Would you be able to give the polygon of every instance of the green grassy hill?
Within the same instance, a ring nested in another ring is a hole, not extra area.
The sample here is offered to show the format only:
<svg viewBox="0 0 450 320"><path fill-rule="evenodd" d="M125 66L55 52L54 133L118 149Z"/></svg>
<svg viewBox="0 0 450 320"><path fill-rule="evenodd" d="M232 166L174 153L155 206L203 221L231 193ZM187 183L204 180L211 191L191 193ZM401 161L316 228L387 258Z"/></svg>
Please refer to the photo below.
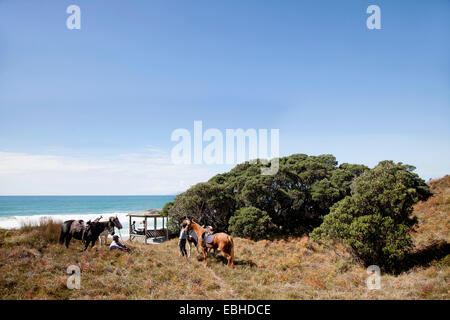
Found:
<svg viewBox="0 0 450 320"><path fill-rule="evenodd" d="M429 182L434 195L428 201L416 204L414 211L420 221L414 236L416 251L411 254L409 267L400 274L394 275L383 274L381 280L381 290L367 290L366 284L367 274L365 268L353 260L342 246L330 247L312 242L308 237L271 241L264 240L256 242L239 238L235 239L236 268L232 270L225 266L225 259L220 256L209 259L209 267L205 267L194 249L192 257L187 261L179 256L176 239L157 245L128 244L134 249L131 253L111 252L106 247L96 248L81 254L81 242L74 240L68 250L57 243L60 225L49 220L38 226L26 226L19 230L0 230L0 299L7 299L450 299L450 256L448 250L450 223L450 176ZM66 286L67 277L66 270L69 265L78 265L82 272L80 290L69 290Z"/></svg>

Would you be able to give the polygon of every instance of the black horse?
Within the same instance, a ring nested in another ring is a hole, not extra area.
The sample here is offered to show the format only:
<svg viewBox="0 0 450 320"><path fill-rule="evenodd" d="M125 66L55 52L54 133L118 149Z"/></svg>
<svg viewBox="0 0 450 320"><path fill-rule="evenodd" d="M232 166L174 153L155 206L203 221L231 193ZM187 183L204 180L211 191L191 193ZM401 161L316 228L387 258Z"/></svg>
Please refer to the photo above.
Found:
<svg viewBox="0 0 450 320"><path fill-rule="evenodd" d="M84 251L86 251L90 243L91 243L91 248L94 246L100 235L102 233L106 230L112 235L116 234L115 233L114 228L115 227L114 223L111 219L106 222L97 222L99 221L88 222L87 225L84 235L85 246Z"/></svg>
<svg viewBox="0 0 450 320"><path fill-rule="evenodd" d="M99 236L103 231L108 230L112 234L114 234L114 229L115 225L114 221L111 219L106 222L99 222L95 220L91 222L90 220L86 223L82 220L69 220L64 222L61 227L61 231L59 239L59 244L65 244L68 249L70 241L73 238L80 240L84 243L85 246L83 251L87 250L90 243L92 248L98 239Z"/></svg>

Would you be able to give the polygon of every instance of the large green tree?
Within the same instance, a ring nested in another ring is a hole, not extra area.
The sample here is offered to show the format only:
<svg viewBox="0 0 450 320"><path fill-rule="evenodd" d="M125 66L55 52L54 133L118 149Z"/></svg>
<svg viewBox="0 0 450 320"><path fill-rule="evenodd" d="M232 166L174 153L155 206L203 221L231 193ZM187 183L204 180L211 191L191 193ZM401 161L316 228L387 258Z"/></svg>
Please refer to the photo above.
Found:
<svg viewBox="0 0 450 320"><path fill-rule="evenodd" d="M222 231L228 230L229 220L235 211L245 207L253 207L265 212L270 217L272 225L271 232L280 235L293 235L307 232L320 223L323 216L328 213L331 205L350 194L350 185L353 179L368 169L361 165L343 164L339 166L334 156L330 155L310 156L303 154L295 154L290 156L279 159L280 166L276 175L262 175L260 170L263 165L259 162L255 163L246 162L238 165L229 172L217 175L212 178L207 182L198 184L177 196L173 204L167 211L172 218L179 222L186 216L192 216L203 224L211 225Z"/></svg>
<svg viewBox="0 0 450 320"><path fill-rule="evenodd" d="M351 195L346 197L332 206L330 214L326 215L321 226L313 231L312 238L316 240L323 239L330 239L340 241L349 246L354 254L367 265L375 264L386 269L391 270L403 260L405 256L412 247L411 230L417 222L416 218L411 216L414 204L420 200L426 200L430 195L430 191L424 181L414 172L415 167L389 161L382 161L374 169L366 171L352 182Z"/></svg>
<svg viewBox="0 0 450 320"><path fill-rule="evenodd" d="M228 226L228 220L235 210L235 197L227 190L227 186L211 182L206 183L200 183L190 188L185 192L177 196L174 201L166 211L174 222L180 223L185 217L192 217L199 223L205 225L210 225L219 230L226 230Z"/></svg>

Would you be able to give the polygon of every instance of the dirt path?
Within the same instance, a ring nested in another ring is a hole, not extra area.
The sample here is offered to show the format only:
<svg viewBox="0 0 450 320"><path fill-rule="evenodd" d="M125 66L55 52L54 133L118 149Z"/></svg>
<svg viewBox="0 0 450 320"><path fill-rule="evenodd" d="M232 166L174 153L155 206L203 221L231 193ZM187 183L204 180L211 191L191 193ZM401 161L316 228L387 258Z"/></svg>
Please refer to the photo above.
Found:
<svg viewBox="0 0 450 320"><path fill-rule="evenodd" d="M241 299L239 296L230 285L227 284L221 277L216 274L214 270L210 267L208 267L212 275L219 283L221 287L221 290L225 290L225 291L227 294L227 299Z"/></svg>
<svg viewBox="0 0 450 320"><path fill-rule="evenodd" d="M242 299L227 282L214 271L213 267L216 267L210 264L206 267L204 266L204 262L202 261L196 261L197 265L198 263L198 268L202 268L206 270L208 270L212 277L213 278L219 283L220 287L219 291L224 293L219 294L222 296L226 299ZM231 268L229 272L232 272Z"/></svg>

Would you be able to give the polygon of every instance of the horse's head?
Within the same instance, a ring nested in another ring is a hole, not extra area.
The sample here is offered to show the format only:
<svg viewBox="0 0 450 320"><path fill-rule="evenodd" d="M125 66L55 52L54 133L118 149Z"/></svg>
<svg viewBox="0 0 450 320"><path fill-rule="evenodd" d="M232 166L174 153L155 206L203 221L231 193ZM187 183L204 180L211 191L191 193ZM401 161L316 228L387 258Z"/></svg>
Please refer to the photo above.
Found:
<svg viewBox="0 0 450 320"><path fill-rule="evenodd" d="M182 225L183 226L185 226L185 230L186 234L189 234L192 229L192 223L194 222L193 218L187 218L183 220Z"/></svg>
<svg viewBox="0 0 450 320"><path fill-rule="evenodd" d="M123 227L118 218L117 215L115 216L113 216L109 218L109 221L114 225L112 226L119 228L117 229L122 229Z"/></svg>
<svg viewBox="0 0 450 320"><path fill-rule="evenodd" d="M107 229L109 234L112 235L116 234L115 233L115 226L113 222L110 217L105 227L105 229Z"/></svg>

